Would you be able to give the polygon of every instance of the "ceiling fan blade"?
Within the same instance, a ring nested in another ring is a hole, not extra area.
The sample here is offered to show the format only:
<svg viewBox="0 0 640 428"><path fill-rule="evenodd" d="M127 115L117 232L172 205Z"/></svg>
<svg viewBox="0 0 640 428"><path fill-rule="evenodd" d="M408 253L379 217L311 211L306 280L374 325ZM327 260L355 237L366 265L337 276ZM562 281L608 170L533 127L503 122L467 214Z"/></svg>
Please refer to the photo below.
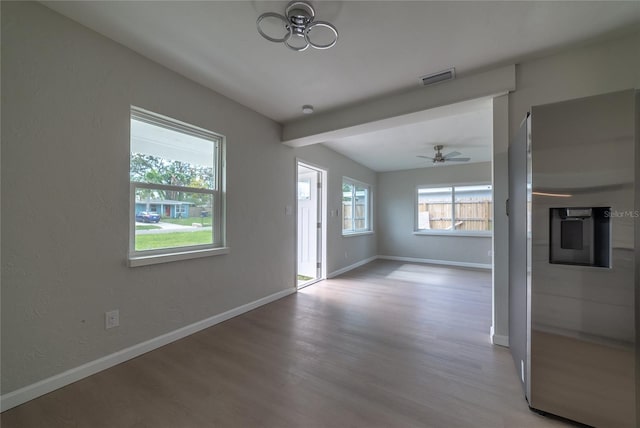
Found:
<svg viewBox="0 0 640 428"><path fill-rule="evenodd" d="M417 157L431 160L434 160L434 158L426 156L421 155L417 155Z"/></svg>
<svg viewBox="0 0 640 428"><path fill-rule="evenodd" d="M465 162L471 160L471 158L467 158L469 157L465 158L445 158L446 162L454 161Z"/></svg>
<svg viewBox="0 0 640 428"><path fill-rule="evenodd" d="M447 159L451 157L455 157L461 155L461 153L456 151L454 151L442 156L446 159Z"/></svg>

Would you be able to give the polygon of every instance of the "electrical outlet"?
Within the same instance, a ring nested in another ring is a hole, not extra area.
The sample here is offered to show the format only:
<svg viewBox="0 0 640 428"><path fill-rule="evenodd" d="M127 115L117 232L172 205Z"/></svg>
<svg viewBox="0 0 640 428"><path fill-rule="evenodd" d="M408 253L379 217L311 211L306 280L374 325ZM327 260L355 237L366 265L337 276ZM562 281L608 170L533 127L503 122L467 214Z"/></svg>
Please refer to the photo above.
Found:
<svg viewBox="0 0 640 428"><path fill-rule="evenodd" d="M118 327L119 325L119 310L114 310L105 312L105 329L109 329L111 328Z"/></svg>

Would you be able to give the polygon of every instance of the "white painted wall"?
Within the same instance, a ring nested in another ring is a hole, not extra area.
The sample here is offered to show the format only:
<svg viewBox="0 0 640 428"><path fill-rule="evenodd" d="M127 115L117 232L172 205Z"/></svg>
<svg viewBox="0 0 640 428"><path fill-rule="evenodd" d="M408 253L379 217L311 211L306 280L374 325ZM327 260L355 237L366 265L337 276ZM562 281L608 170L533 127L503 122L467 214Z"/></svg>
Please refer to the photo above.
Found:
<svg viewBox="0 0 640 428"><path fill-rule="evenodd" d="M493 259L493 306L491 336L492 343L508 347L509 305L509 225L506 213L506 201L509 197L508 174L509 169L508 160L509 128L508 103L509 99L507 94L493 98L493 140L492 173L494 208Z"/></svg>
<svg viewBox="0 0 640 428"><path fill-rule="evenodd" d="M491 237L479 237L420 235L414 235L414 220L416 192L416 185L439 185L466 184L480 182L491 183L491 162L483 162L464 165L442 166L392 172L378 173L379 196L378 201L378 251L379 255L437 260L458 263L491 264L491 257L487 254L491 249Z"/></svg>
<svg viewBox="0 0 640 428"><path fill-rule="evenodd" d="M376 173L344 156L322 145L312 145L294 149L295 156L300 160L327 170L327 187L328 191L327 204L327 267L326 272L329 277L332 273L377 255L376 223L376 215L373 216L373 222L374 234L351 236L342 236L341 210L342 206L342 178L346 176L371 185L374 204L377 198ZM332 211L338 215L331 216Z"/></svg>

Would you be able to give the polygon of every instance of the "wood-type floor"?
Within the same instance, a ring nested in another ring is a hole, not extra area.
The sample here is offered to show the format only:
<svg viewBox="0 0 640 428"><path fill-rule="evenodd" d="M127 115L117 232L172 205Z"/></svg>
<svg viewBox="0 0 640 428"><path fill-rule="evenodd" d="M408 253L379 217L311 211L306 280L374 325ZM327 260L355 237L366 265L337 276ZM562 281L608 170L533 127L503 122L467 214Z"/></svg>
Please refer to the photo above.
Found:
<svg viewBox="0 0 640 428"><path fill-rule="evenodd" d="M1 428L28 427L434 427L566 427L565 422L536 415L528 409L508 348L490 345L491 303L491 276L490 272L379 260L334 279L316 283L295 294L242 315L53 392L1 414Z"/></svg>

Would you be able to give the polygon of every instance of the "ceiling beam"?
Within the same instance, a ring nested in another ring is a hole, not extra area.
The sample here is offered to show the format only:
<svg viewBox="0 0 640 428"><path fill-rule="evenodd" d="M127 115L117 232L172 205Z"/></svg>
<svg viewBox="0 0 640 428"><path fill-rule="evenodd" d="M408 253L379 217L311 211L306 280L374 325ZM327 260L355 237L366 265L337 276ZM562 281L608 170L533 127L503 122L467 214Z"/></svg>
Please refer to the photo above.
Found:
<svg viewBox="0 0 640 428"><path fill-rule="evenodd" d="M426 87L417 88L391 95L370 100L359 104L338 109L289 122L284 124L282 138L284 144L293 147L300 147L337 139L425 120L429 109L444 106L469 100L505 94L516 89L515 72L515 65L507 66Z"/></svg>

